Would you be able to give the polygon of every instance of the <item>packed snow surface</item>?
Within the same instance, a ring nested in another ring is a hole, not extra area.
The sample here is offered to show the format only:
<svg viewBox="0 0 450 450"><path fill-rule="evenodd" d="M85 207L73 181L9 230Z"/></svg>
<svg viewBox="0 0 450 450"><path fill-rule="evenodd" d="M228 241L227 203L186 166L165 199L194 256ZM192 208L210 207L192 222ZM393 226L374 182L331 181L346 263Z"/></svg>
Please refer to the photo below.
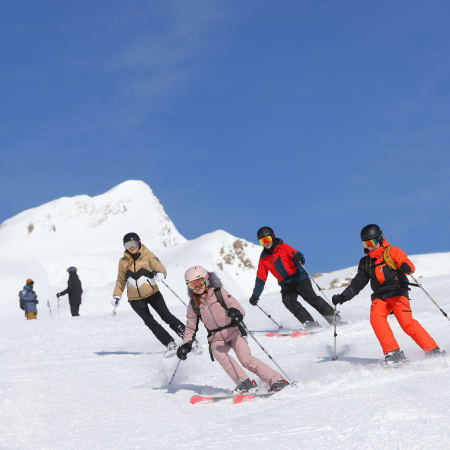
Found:
<svg viewBox="0 0 450 450"><path fill-rule="evenodd" d="M320 319L324 332L298 338L267 338L262 332L254 335L289 376L298 381L297 387L289 387L270 398L239 405L227 401L208 405L190 405L189 400L194 393L223 394L234 387L217 362L211 363L206 347L202 355L191 355L182 363L170 390L167 385L178 359L162 359L163 348L125 301L119 307L117 316L113 317L106 303L103 312L89 313L88 305L81 305L81 317L70 318L67 301L61 301L59 315L54 302L52 319L46 304L40 304L38 321L26 321L20 317L2 325L0 394L2 401L0 412L0 449L157 449L226 448L271 449L275 448L412 449L448 449L450 445L448 429L450 412L450 358L424 359L422 351L400 329L395 320L389 319L400 345L412 362L398 369L383 369L378 363L382 353L368 321L370 300L367 288L360 296L341 307L341 313L350 323L338 329L338 361L332 361L333 331ZM415 316L433 336L442 348L450 349L450 324L422 292L414 288L412 304ZM262 296L261 305L287 328L296 328L298 324L282 305L278 293ZM450 275L420 279L440 303L449 312ZM252 330L273 330L272 322L243 298L247 312L246 323ZM172 311L179 317L185 317L185 307L163 287L162 291ZM270 363L259 347L250 339L253 354ZM205 347L206 336L202 327L198 338ZM337 291L327 291L328 296Z"/></svg>

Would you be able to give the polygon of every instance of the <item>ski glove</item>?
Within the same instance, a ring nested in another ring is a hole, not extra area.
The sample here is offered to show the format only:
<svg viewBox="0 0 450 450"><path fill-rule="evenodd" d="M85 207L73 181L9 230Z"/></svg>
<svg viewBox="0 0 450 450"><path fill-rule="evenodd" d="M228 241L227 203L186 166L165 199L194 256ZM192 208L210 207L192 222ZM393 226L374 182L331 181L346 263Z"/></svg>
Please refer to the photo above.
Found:
<svg viewBox="0 0 450 450"><path fill-rule="evenodd" d="M56 296L58 299L61 295L61 293L57 293Z"/></svg>
<svg viewBox="0 0 450 450"><path fill-rule="evenodd" d="M299 252L298 253L294 255L293 260L294 263L298 265L304 265L305 263L305 259L304 255Z"/></svg>
<svg viewBox="0 0 450 450"><path fill-rule="evenodd" d="M256 296L252 295L249 300L249 303L254 306L256 306L259 300Z"/></svg>
<svg viewBox="0 0 450 450"><path fill-rule="evenodd" d="M177 357L181 360L185 360L187 359L187 355L192 349L192 344L189 342L180 346L177 350Z"/></svg>
<svg viewBox="0 0 450 450"><path fill-rule="evenodd" d="M121 298L117 296L113 296L112 300L111 298L111 303L113 307L119 306L120 299Z"/></svg>
<svg viewBox="0 0 450 450"><path fill-rule="evenodd" d="M231 321L232 324L236 324L242 321L243 320L243 316L241 312L238 309L234 308L229 308L227 312L227 316L230 317Z"/></svg>
<svg viewBox="0 0 450 450"><path fill-rule="evenodd" d="M154 280L157 282L163 281L165 279L165 275L164 274L160 272L156 272L155 274L154 272Z"/></svg>
<svg viewBox="0 0 450 450"><path fill-rule="evenodd" d="M349 300L344 296L341 294L337 294L332 296L332 303L335 305L339 304L343 304L345 302Z"/></svg>
<svg viewBox="0 0 450 450"><path fill-rule="evenodd" d="M406 263L402 263L402 265L397 269L397 273L398 273L401 275L405 274L406 275L410 274L412 271L410 266Z"/></svg>

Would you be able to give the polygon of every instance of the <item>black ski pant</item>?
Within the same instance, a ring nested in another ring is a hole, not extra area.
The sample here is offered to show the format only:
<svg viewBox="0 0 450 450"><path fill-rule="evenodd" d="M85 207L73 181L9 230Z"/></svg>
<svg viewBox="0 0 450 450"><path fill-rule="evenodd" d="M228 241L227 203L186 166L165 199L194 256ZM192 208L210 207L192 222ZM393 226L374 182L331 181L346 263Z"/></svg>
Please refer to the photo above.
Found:
<svg viewBox="0 0 450 450"><path fill-rule="evenodd" d="M69 302L70 306L71 314L73 316L79 316L79 313L80 303L77 303Z"/></svg>
<svg viewBox="0 0 450 450"><path fill-rule="evenodd" d="M317 310L329 323L332 323L334 319L334 309L321 297L315 293L309 278L307 279L295 284L283 286L281 291L282 301L285 306L302 324L308 321L314 322L313 318L305 308L300 303L297 299L299 295L311 306Z"/></svg>
<svg viewBox="0 0 450 450"><path fill-rule="evenodd" d="M158 292L144 299L128 301L133 309L142 319L146 325L160 342L165 346L175 339L156 321L150 312L149 306L151 306L158 314L161 318L178 336L183 337L185 326L181 321L171 314L167 307L161 292Z"/></svg>

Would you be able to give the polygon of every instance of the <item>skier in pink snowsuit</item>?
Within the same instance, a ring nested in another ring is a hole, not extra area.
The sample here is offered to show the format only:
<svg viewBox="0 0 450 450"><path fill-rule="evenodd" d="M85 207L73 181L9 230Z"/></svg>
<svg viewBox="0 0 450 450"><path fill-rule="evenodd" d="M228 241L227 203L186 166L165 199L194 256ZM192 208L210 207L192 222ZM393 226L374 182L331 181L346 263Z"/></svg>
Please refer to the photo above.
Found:
<svg viewBox="0 0 450 450"><path fill-rule="evenodd" d="M177 352L178 359L185 360L192 347L192 342L198 329L199 318L201 319L208 331L208 340L210 347L211 358L217 360L236 385L234 393L239 394L255 389L256 383L251 381L243 369L228 352L233 349L240 363L247 369L254 373L269 385L271 391L280 390L288 384L281 375L252 355L247 341L245 329L240 323L243 319L245 312L241 304L229 293L223 288L220 280L214 272L209 272L201 266L194 266L186 271L185 280L188 286L188 292L191 299L187 311L187 319L183 342Z"/></svg>

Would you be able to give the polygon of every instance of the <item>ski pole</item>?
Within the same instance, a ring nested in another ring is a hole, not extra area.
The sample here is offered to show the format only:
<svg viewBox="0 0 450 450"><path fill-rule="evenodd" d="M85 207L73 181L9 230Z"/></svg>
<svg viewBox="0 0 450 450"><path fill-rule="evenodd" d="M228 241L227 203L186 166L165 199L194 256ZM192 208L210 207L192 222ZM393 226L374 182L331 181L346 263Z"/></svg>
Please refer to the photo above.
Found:
<svg viewBox="0 0 450 450"><path fill-rule="evenodd" d="M187 304L172 290L164 280L162 280L162 283L177 297L183 304L183 305L187 307Z"/></svg>
<svg viewBox="0 0 450 450"><path fill-rule="evenodd" d="M334 347L333 360L337 360L337 350L336 346L337 332L337 305L334 305Z"/></svg>
<svg viewBox="0 0 450 450"><path fill-rule="evenodd" d="M181 362L181 359L179 359L177 363L171 378L168 384L168 386L169 388L176 374L178 369Z"/></svg>
<svg viewBox="0 0 450 450"><path fill-rule="evenodd" d="M290 377L284 371L272 357L264 348L255 337L253 333L249 330L243 321L239 322L242 324L244 328L257 344L277 367L284 376L289 383L293 386L297 385L297 381L291 381Z"/></svg>
<svg viewBox="0 0 450 450"><path fill-rule="evenodd" d="M276 325L281 329L282 327L282 325L278 324L272 317L272 316L267 313L258 305L257 305L260 310Z"/></svg>
<svg viewBox="0 0 450 450"><path fill-rule="evenodd" d="M47 305L49 309L51 318L53 318L52 312L49 300L47 300Z"/></svg>
<svg viewBox="0 0 450 450"><path fill-rule="evenodd" d="M333 360L337 360L337 353L336 349L337 343L336 345L337 335L336 329L337 327L337 307L338 306L334 305L334 349ZM301 262L300 264L304 270L305 270L309 277L314 283L325 298L329 304L331 303L324 291L310 274L306 268Z"/></svg>
<svg viewBox="0 0 450 450"><path fill-rule="evenodd" d="M116 312L119 302L119 300L116 300L114 306L113 310L111 314L114 318L116 316Z"/></svg>
<svg viewBox="0 0 450 450"><path fill-rule="evenodd" d="M450 321L450 319L448 316L448 315L438 304L425 289L413 275L410 275L411 277L415 282L423 291L433 303L441 312L444 316L445 317Z"/></svg>
<svg viewBox="0 0 450 450"><path fill-rule="evenodd" d="M60 299L58 295L57 296L57 315L59 319L60 316Z"/></svg>

